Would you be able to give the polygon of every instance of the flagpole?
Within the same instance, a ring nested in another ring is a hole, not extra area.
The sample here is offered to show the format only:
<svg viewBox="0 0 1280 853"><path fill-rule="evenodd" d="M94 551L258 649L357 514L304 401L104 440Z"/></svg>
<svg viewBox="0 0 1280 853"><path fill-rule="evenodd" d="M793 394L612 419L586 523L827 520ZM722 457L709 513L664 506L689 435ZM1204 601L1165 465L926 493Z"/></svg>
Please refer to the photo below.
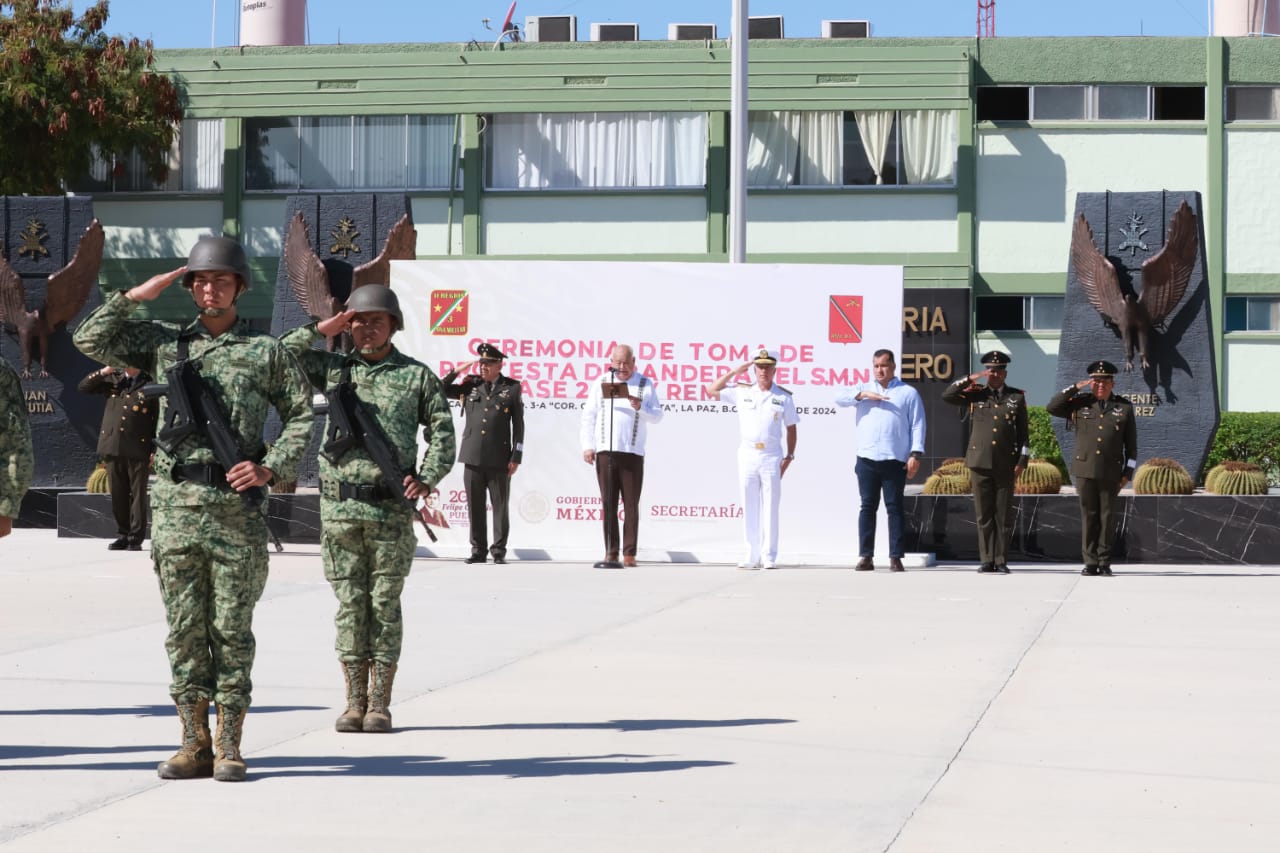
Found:
<svg viewBox="0 0 1280 853"><path fill-rule="evenodd" d="M729 263L741 263L745 262L747 193L746 188L746 158L748 135L748 26L749 0L733 0L731 35L731 80L729 184Z"/></svg>

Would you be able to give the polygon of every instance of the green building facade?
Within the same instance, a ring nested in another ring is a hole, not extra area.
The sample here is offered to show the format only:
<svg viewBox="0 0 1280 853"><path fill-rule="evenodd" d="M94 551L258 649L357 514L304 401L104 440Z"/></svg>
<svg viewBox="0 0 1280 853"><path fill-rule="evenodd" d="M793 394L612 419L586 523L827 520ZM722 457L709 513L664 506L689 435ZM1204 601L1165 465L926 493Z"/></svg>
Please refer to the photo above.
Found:
<svg viewBox="0 0 1280 853"><path fill-rule="evenodd" d="M1203 194L1207 265L1223 408L1240 411L1280 409L1267 379L1280 372L1280 47L1272 39L1208 38L811 39L751 43L747 261L902 264L908 288L970 288L975 354L998 345L1014 353L1016 381L1041 405L1052 392L1074 196L1093 191L1198 190ZM159 50L156 64L176 79L186 97L187 117L166 186L149 186L128 157L108 158L77 191L92 193L108 234L104 286L121 288L179 264L200 233L239 235L255 259L255 286L244 305L251 316L269 318L287 195L298 192L406 191L412 198L419 257L571 258L721 262L727 260L729 49L724 41L504 45L418 44ZM159 314L184 312L178 293L155 306Z"/></svg>

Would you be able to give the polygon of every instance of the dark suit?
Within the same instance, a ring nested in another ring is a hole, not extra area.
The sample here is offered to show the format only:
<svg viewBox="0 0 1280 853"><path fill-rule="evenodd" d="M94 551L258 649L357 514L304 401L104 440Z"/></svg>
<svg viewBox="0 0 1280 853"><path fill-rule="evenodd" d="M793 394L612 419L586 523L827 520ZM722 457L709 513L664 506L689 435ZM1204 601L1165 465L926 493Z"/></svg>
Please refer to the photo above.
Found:
<svg viewBox="0 0 1280 853"><path fill-rule="evenodd" d="M967 377L948 385L941 398L950 405L967 406L970 423L970 438L964 461L970 471L977 523L980 560L985 565L1006 566L1011 531L1011 512L1016 479L1015 466L1026 464L1028 452L1028 418L1024 391L1006 384L998 391L988 386L970 383Z"/></svg>
<svg viewBox="0 0 1280 853"><path fill-rule="evenodd" d="M1112 519L1114 504L1122 479L1131 478L1136 464L1137 446L1135 414L1132 404L1126 399L1113 394L1103 403L1091 393L1078 391L1073 385L1056 393L1045 408L1051 415L1073 419L1076 439L1070 470L1080 500L1082 524L1082 554L1086 569L1109 567L1114 533Z"/></svg>
<svg viewBox="0 0 1280 853"><path fill-rule="evenodd" d="M478 376L469 376L458 382L456 371L451 371L442 378L445 396L461 400L465 424L457 459L464 464L464 486L467 493L472 557L483 557L488 551L496 559L505 558L509 527L510 463L519 464L522 460L524 425L520 383L501 374L488 390ZM488 545L486 522L486 493L493 510L493 545Z"/></svg>
<svg viewBox="0 0 1280 853"><path fill-rule="evenodd" d="M150 378L141 373L131 379L122 371L115 370L107 377L96 371L83 379L77 388L80 392L107 396L97 450L106 464L113 513L119 537L127 539L130 545L140 545L145 538L147 519L147 486L158 413L157 402L143 399L141 389Z"/></svg>

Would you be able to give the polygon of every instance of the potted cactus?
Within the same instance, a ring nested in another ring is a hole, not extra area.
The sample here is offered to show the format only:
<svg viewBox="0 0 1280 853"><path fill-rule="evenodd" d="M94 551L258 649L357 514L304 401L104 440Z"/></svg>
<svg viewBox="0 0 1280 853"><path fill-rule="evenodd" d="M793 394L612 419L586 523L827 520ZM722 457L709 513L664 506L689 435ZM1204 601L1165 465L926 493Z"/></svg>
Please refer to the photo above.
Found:
<svg viewBox="0 0 1280 853"><path fill-rule="evenodd" d="M1174 459L1162 457L1153 457L1138 467L1134 477L1134 490L1136 494L1157 495L1190 495L1194 490L1194 482L1185 468Z"/></svg>
<svg viewBox="0 0 1280 853"><path fill-rule="evenodd" d="M1258 495L1267 494L1268 487L1266 474L1260 466L1249 462L1227 461L1212 468L1206 477L1206 491L1222 495Z"/></svg>
<svg viewBox="0 0 1280 853"><path fill-rule="evenodd" d="M1045 459L1030 459L1025 469L1019 474L1015 483L1015 494L1029 494L1036 495L1059 494L1062 486L1062 476L1057 466Z"/></svg>
<svg viewBox="0 0 1280 853"><path fill-rule="evenodd" d="M105 494L109 493L109 480L107 471L104 463L99 463L87 479L85 491L89 493L101 494Z"/></svg>

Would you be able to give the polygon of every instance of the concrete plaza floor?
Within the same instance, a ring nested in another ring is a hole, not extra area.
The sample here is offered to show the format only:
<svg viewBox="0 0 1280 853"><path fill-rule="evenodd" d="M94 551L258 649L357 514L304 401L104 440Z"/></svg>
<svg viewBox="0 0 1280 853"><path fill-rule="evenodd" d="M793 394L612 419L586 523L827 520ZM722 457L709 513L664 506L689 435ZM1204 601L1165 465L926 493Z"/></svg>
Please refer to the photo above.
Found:
<svg viewBox="0 0 1280 853"><path fill-rule="evenodd" d="M389 735L339 735L331 728L343 695L331 640L334 603L313 545L271 555L271 579L256 613L255 703L245 724L246 784L160 781L153 768L175 749L180 729L168 700L163 616L148 553L108 552L102 540L57 539L52 531L18 530L0 542L0 844L7 851L162 851L215 847L252 851L895 851L1271 851L1280 843L1280 741L1272 730L1280 720L1280 578L1275 567L1119 566L1115 579L1080 577L1077 567L1015 565L1011 576L979 576L972 565L944 565L898 574L815 567L749 572L722 565L646 565L626 571L597 571L580 562L473 566L419 558L404 593L406 642L392 707L396 731Z"/></svg>

